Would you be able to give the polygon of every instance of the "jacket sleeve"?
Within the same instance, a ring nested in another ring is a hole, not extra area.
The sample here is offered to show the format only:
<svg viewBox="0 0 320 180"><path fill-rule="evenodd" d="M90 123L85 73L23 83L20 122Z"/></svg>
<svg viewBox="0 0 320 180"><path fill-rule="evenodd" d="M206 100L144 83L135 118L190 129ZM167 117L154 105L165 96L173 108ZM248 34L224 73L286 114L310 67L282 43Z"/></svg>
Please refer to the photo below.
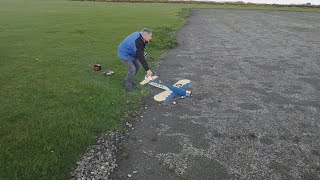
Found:
<svg viewBox="0 0 320 180"><path fill-rule="evenodd" d="M146 71L150 70L149 69L149 67L147 61L145 60L144 51L145 45L141 38L140 37L136 39L135 42L137 50L136 51L136 55L137 59L138 59L145 70Z"/></svg>

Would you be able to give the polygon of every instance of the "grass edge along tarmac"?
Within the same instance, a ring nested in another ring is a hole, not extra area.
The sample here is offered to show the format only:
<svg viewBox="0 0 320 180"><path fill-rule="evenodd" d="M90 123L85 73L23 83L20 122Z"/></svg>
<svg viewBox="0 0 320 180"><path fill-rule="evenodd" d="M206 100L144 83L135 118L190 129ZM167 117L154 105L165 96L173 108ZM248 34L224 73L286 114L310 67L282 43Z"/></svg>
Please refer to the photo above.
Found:
<svg viewBox="0 0 320 180"><path fill-rule="evenodd" d="M154 42L147 47L150 61L155 61L169 48L173 47L177 44L176 40L169 35L183 24L190 8L221 8L248 9L247 7L213 6L174 4L150 4L104 3L60 1L39 1L5 0L0 2L0 35L2 39L0 43L0 71L1 75L0 110L0 179L65 179L87 146L94 143L97 135L112 129L120 129L121 119L131 119L131 113L138 109L141 103L141 97L145 95L145 88L140 87L134 93L126 93L123 89L123 81L126 71L116 55L117 46L129 32L149 26L154 32ZM115 75L109 78L103 77L100 72L92 72L91 64L101 62L103 71L109 68L115 71ZM144 74L142 69L136 79L141 79ZM127 19L134 15L135 19Z"/></svg>

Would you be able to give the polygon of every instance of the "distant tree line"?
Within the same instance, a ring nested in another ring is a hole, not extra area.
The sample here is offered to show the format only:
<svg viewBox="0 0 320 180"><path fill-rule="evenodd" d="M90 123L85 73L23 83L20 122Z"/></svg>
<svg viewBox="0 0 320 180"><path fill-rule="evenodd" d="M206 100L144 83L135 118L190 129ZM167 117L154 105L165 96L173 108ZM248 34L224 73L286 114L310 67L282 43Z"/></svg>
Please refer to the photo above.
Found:
<svg viewBox="0 0 320 180"><path fill-rule="evenodd" d="M259 6L261 7L266 6L271 7L269 6L276 7L297 7L316 8L320 8L320 5L312 5L311 3L301 4L281 5L283 4L262 4L250 3L246 3L242 1L230 2L222 2L206 1L202 1L182 0L74 0L77 1L88 1L107 2L130 2L149 3L178 3L195 4L199 4L218 5L232 5L251 6Z"/></svg>

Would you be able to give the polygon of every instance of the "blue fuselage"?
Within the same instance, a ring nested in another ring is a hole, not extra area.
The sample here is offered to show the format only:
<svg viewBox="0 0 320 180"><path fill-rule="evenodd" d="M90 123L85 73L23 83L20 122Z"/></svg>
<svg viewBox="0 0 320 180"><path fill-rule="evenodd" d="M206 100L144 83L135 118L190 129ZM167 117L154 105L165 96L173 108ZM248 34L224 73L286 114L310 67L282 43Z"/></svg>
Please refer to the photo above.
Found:
<svg viewBox="0 0 320 180"><path fill-rule="evenodd" d="M175 93L179 94L181 96L186 96L186 90L181 87L176 87L172 85L168 84L162 84L162 85L167 87L172 91Z"/></svg>

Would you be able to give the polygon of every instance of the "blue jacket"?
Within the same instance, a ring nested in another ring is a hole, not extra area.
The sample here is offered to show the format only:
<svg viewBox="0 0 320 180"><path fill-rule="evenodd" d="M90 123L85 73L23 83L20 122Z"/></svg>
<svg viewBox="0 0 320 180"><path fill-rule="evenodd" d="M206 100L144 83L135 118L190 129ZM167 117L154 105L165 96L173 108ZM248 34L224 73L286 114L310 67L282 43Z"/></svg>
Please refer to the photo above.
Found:
<svg viewBox="0 0 320 180"><path fill-rule="evenodd" d="M121 60L126 61L134 61L138 59L146 71L150 70L149 69L148 63L146 62L144 54L144 50L146 45L146 43L140 33L141 32L134 32L125 39L124 40L119 46L118 49L118 55Z"/></svg>

